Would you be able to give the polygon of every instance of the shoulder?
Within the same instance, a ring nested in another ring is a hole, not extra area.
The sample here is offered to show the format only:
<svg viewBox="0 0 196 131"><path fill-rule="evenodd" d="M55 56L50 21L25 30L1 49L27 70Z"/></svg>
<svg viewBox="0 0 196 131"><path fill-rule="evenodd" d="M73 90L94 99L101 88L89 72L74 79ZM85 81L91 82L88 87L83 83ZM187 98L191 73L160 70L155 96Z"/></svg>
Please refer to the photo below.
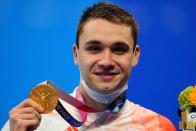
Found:
<svg viewBox="0 0 196 131"><path fill-rule="evenodd" d="M149 129L149 130L153 129L153 130L155 129L163 131L167 130L168 131L176 131L175 127L174 126L170 120L164 116L153 111L149 109L143 107L137 104L131 103L133 102L128 101L127 103L129 104L126 104L130 106L132 111L130 112L132 112L131 117L132 115L132 119L136 120L134 121L140 123L145 126L145 129Z"/></svg>
<svg viewBox="0 0 196 131"><path fill-rule="evenodd" d="M167 118L166 117L159 114L158 115L158 119L160 128L168 131L175 131L176 129L172 122Z"/></svg>

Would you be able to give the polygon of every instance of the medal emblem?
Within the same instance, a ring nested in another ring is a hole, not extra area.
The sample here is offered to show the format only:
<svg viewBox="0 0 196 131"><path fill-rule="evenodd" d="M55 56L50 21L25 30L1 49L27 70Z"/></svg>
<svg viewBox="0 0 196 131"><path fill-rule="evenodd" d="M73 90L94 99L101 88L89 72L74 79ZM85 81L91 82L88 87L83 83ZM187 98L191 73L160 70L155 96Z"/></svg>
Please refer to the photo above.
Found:
<svg viewBox="0 0 196 131"><path fill-rule="evenodd" d="M45 84L41 84L39 85L38 85L31 90L29 98L31 99L40 105L44 110L43 114L44 112L44 114L47 113L52 112L50 111L54 110L57 105L58 101L58 98L57 93L55 89L49 85Z"/></svg>

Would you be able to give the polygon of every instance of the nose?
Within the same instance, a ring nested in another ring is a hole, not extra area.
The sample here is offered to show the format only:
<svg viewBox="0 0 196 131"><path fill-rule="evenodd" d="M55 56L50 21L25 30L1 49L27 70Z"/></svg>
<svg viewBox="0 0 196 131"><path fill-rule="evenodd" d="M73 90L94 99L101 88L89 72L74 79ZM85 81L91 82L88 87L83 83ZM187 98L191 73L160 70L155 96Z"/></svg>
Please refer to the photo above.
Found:
<svg viewBox="0 0 196 131"><path fill-rule="evenodd" d="M100 69L109 70L114 69L114 65L115 65L113 60L112 57L112 52L111 54L110 50L105 50L103 53L102 51L103 55L102 53L100 60L98 62L98 66Z"/></svg>

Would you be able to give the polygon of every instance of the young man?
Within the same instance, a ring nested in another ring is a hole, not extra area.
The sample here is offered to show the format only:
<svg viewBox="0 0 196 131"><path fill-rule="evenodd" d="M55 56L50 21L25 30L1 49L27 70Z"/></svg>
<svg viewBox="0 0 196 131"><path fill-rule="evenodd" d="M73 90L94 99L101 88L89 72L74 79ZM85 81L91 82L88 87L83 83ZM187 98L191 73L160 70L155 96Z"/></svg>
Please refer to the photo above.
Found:
<svg viewBox="0 0 196 131"><path fill-rule="evenodd" d="M130 76L132 68L137 65L140 53L140 48L137 44L137 24L133 16L124 10L113 4L101 2L94 5L86 9L82 15L79 23L77 32L76 43L73 47L74 60L75 64L79 66L80 70L80 75L81 81L79 86L75 90L72 95L77 99L83 102L87 105L102 112L93 113L89 113L81 127L73 127L58 114L55 110L50 113L42 115L43 109L37 104L28 98L10 111L10 119L4 127L3 130L19 131L33 130L31 129L42 130L63 130L86 130L101 131L99 130L110 131L128 130L139 131L149 130L158 131L173 131L176 129L173 125L167 118L133 103L126 99L125 95L127 88L128 77ZM65 109L78 120L80 120L80 114L78 110L62 100L60 100Z"/></svg>

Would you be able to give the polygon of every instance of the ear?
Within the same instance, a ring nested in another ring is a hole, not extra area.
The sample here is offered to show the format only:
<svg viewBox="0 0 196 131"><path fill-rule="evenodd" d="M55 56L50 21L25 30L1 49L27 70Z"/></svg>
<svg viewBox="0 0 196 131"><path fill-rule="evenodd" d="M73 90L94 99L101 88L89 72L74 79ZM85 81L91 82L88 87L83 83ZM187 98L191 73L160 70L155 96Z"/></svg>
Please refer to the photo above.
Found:
<svg viewBox="0 0 196 131"><path fill-rule="evenodd" d="M136 45L135 50L133 56L132 62L132 66L135 67L138 63L140 55L140 46L138 45Z"/></svg>
<svg viewBox="0 0 196 131"><path fill-rule="evenodd" d="M79 61L78 63L78 50L76 44L74 44L72 50L73 50L74 62L75 65L78 65Z"/></svg>

